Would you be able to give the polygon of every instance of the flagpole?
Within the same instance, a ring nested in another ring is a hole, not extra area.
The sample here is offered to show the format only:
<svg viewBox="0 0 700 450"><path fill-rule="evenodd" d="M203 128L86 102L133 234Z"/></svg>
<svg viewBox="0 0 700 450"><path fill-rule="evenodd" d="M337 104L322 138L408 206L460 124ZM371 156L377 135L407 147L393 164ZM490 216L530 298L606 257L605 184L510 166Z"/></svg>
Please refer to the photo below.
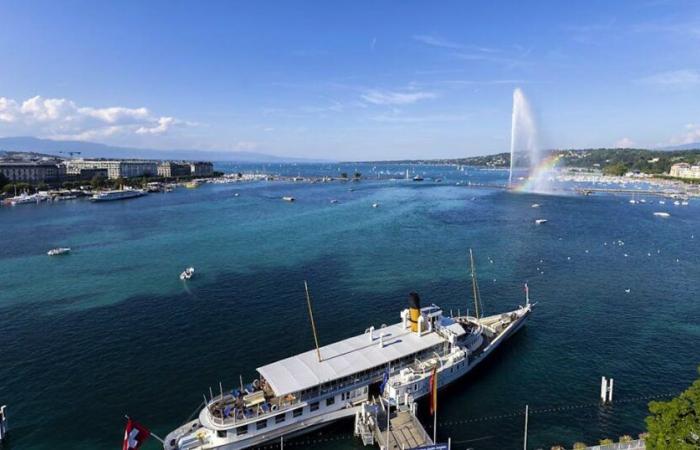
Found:
<svg viewBox="0 0 700 450"><path fill-rule="evenodd" d="M437 386L437 368L433 368L433 374L434 380L432 380L432 385L431 387L433 392L431 394L431 401L433 405L434 424L433 433L433 444L437 443L436 437L437 427Z"/></svg>
<svg viewBox="0 0 700 450"><path fill-rule="evenodd" d="M154 433L152 431L148 430L149 434L156 439L162 443L160 444L165 444L164 440ZM124 417L128 420L132 420L129 416L125 414Z"/></svg>

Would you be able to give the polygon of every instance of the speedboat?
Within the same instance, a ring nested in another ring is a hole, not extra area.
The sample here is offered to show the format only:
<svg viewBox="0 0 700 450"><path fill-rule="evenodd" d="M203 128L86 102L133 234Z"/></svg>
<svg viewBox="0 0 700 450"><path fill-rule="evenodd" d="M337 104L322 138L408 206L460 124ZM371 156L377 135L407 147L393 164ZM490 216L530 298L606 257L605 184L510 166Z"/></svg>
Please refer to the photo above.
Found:
<svg viewBox="0 0 700 450"><path fill-rule="evenodd" d="M56 248L49 250L47 253L47 255L51 256L55 256L67 254L72 250L69 248Z"/></svg>
<svg viewBox="0 0 700 450"><path fill-rule="evenodd" d="M379 203L376 202L372 204L373 209L374 208L378 208L379 207Z"/></svg>
<svg viewBox="0 0 700 450"><path fill-rule="evenodd" d="M535 223L539 225L540 224L542 224L547 223L547 219L537 219L536 218Z"/></svg>
<svg viewBox="0 0 700 450"><path fill-rule="evenodd" d="M418 181L423 181L424 179L421 175L417 175L413 177L413 181L420 182Z"/></svg>
<svg viewBox="0 0 700 450"><path fill-rule="evenodd" d="M187 267L180 275L180 280L184 280L183 281L191 279L194 274L195 270L194 267Z"/></svg>
<svg viewBox="0 0 700 450"><path fill-rule="evenodd" d="M295 198L291 196L286 196L282 197L282 200L289 202L294 202L295 200Z"/></svg>
<svg viewBox="0 0 700 450"><path fill-rule="evenodd" d="M666 212L654 212L653 215L659 217L663 217L665 218L670 217L670 214Z"/></svg>

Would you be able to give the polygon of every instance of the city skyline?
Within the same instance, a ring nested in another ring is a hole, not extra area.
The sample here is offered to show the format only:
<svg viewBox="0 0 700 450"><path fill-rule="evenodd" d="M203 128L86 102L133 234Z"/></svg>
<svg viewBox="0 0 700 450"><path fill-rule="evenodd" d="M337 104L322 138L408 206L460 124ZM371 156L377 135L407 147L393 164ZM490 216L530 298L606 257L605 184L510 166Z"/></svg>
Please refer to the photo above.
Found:
<svg viewBox="0 0 700 450"><path fill-rule="evenodd" d="M340 3L272 4L163 2L106 4L9 1L0 5L0 51L7 69L0 72L0 136L30 135L43 138L93 141L110 145L148 148L248 151L287 157L338 160L398 159L456 157L509 151L512 90L520 86L534 105L542 132L542 146L555 148L626 147L664 147L700 141L698 44L700 40L700 7L692 2L672 1L564 4L549 2L530 7L516 3L495 5L451 3Z"/></svg>

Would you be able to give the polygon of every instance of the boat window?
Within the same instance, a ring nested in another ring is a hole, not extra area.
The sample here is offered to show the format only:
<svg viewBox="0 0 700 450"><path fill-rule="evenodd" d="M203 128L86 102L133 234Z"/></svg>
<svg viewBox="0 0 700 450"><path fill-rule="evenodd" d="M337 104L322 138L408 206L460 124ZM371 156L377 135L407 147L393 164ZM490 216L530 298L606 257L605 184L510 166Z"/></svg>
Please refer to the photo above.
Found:
<svg viewBox="0 0 700 450"><path fill-rule="evenodd" d="M267 427L267 420L262 420L257 422L256 423L256 429L258 430L263 429Z"/></svg>
<svg viewBox="0 0 700 450"><path fill-rule="evenodd" d="M246 425L241 426L237 427L236 432L238 436L246 434L248 430L248 426Z"/></svg>
<svg viewBox="0 0 700 450"><path fill-rule="evenodd" d="M329 406L334 404L335 402L335 397L330 397L326 399L326 405Z"/></svg>
<svg viewBox="0 0 700 450"><path fill-rule="evenodd" d="M224 430L217 430L217 436L222 438L226 437L226 431Z"/></svg>
<svg viewBox="0 0 700 450"><path fill-rule="evenodd" d="M315 411L319 409L319 402L314 402L310 404L310 411Z"/></svg>
<svg viewBox="0 0 700 450"><path fill-rule="evenodd" d="M301 416L303 412L303 408L298 408L293 411L293 417L297 417Z"/></svg>
<svg viewBox="0 0 700 450"><path fill-rule="evenodd" d="M285 418L286 414L280 414L275 417L275 423L277 424L281 423L285 421Z"/></svg>

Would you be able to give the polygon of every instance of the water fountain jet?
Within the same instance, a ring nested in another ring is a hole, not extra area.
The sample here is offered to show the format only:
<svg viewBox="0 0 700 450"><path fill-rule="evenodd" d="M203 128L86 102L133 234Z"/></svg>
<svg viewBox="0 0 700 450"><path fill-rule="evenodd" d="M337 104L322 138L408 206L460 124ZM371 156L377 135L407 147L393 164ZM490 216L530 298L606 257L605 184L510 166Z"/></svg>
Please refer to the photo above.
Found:
<svg viewBox="0 0 700 450"><path fill-rule="evenodd" d="M549 184L550 172L544 168L545 156L539 143L538 129L533 111L521 88L516 88L513 93L512 119L511 126L510 167L508 187L532 192L545 193L552 192Z"/></svg>

